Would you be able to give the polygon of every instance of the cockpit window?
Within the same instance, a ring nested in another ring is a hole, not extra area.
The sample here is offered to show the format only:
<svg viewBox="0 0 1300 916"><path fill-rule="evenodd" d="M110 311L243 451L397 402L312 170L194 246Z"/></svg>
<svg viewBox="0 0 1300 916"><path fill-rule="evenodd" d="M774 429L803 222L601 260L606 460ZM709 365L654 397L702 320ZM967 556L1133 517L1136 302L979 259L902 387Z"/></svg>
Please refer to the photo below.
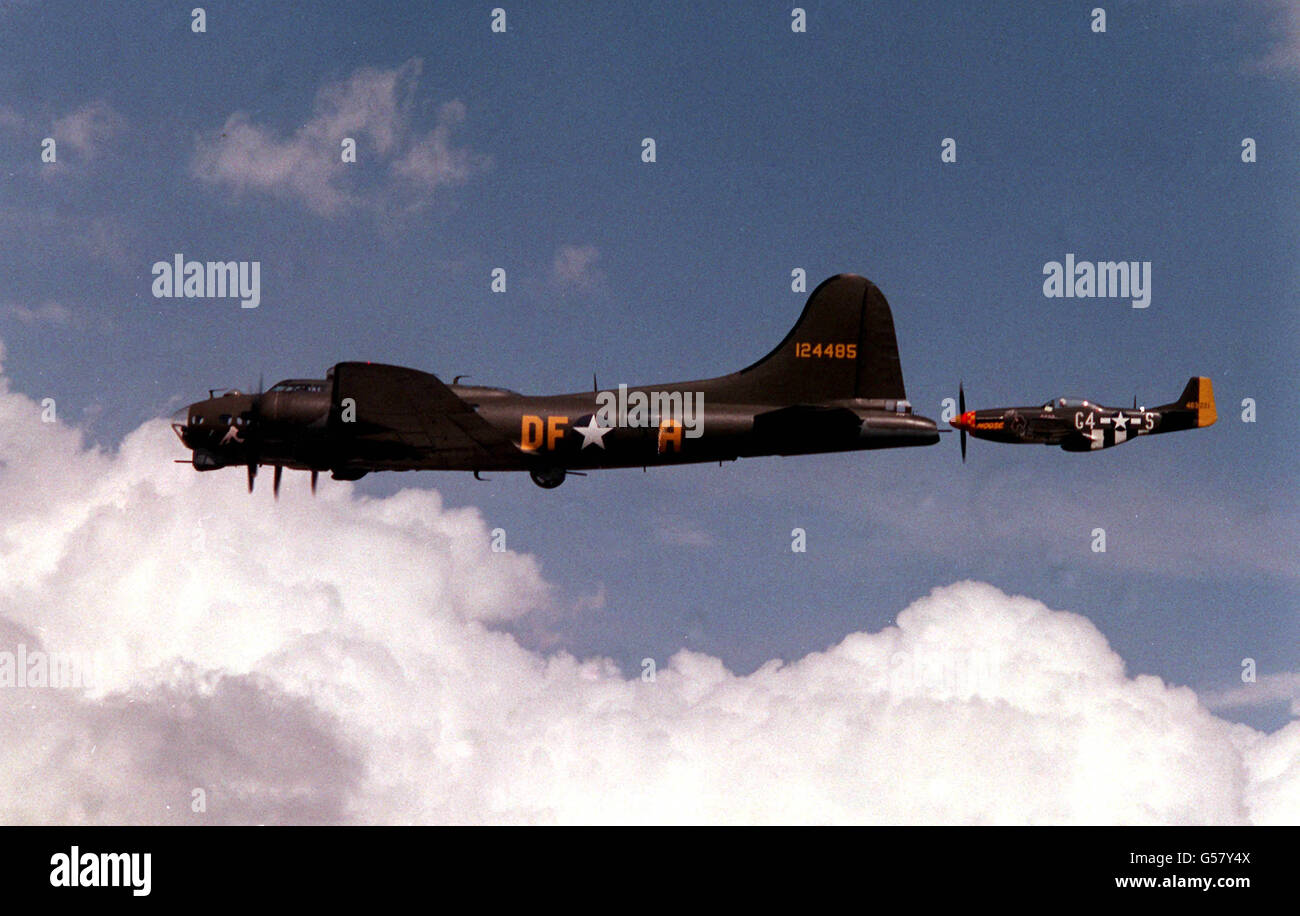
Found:
<svg viewBox="0 0 1300 916"><path fill-rule="evenodd" d="M277 384L268 390L271 392L319 392L323 390L323 385L304 382L290 382L286 381Z"/></svg>

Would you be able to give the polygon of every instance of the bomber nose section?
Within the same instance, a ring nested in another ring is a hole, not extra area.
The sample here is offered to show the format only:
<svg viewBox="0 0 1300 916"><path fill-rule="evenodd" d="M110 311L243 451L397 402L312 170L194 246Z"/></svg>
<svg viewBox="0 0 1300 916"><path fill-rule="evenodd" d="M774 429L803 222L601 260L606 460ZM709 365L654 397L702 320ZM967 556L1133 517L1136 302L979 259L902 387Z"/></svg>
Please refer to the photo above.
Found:
<svg viewBox="0 0 1300 916"><path fill-rule="evenodd" d="M177 410L172 414L170 423L171 427L183 443L188 447L192 447L186 438L189 430L189 421L190 415L193 405L188 405Z"/></svg>
<svg viewBox="0 0 1300 916"><path fill-rule="evenodd" d="M190 459L176 459L177 463L191 464L198 471L214 470L225 466L228 462L219 449L214 447L214 441L207 424L200 406L206 402L196 402L174 412L171 417L171 427L186 448L190 449L192 453Z"/></svg>

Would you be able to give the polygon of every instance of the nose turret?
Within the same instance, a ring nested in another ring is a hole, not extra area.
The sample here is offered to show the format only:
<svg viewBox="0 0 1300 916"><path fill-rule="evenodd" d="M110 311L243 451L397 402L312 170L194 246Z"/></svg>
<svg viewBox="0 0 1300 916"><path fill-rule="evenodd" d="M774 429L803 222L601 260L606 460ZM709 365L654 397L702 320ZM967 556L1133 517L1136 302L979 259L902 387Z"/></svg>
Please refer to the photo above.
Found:
<svg viewBox="0 0 1300 916"><path fill-rule="evenodd" d="M193 448L193 444L187 439L191 422L192 413L197 404L191 404L176 410L171 416L170 424L173 430L187 447Z"/></svg>
<svg viewBox="0 0 1300 916"><path fill-rule="evenodd" d="M237 444L243 441L243 434L252 421L256 398L236 390L232 390L191 404L176 411L172 416L171 426L187 448L196 449L223 446L233 441Z"/></svg>
<svg viewBox="0 0 1300 916"><path fill-rule="evenodd" d="M225 466L228 462L219 444L223 428L216 422L219 417L218 411L228 411L235 409L229 402L229 396L221 396L194 403L179 409L172 414L171 427L183 444L193 452L190 462L195 469L201 471L213 470ZM228 422L235 422L227 415Z"/></svg>

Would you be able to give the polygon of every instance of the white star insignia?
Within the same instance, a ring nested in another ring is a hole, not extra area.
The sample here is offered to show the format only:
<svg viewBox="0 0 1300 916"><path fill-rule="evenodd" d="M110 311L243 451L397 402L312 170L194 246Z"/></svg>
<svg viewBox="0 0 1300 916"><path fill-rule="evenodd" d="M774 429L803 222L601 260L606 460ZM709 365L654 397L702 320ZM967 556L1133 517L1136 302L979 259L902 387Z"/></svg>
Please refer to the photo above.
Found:
<svg viewBox="0 0 1300 916"><path fill-rule="evenodd" d="M1114 419L1114 428L1118 430L1126 430L1127 418L1120 412Z"/></svg>
<svg viewBox="0 0 1300 916"><path fill-rule="evenodd" d="M583 442L581 448L584 449L588 446L594 444L604 449L603 438L613 427L602 427L597 424L596 416L594 413L590 418L586 427L573 426L573 429L583 435Z"/></svg>

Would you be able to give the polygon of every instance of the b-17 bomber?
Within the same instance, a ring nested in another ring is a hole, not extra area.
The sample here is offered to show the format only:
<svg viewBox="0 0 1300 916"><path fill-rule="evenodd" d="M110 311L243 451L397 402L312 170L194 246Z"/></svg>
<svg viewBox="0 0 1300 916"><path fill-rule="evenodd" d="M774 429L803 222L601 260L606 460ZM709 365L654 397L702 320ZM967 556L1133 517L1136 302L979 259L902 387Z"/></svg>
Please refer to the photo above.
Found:
<svg viewBox="0 0 1300 916"><path fill-rule="evenodd" d="M1210 426L1217 418L1211 380L1205 377L1192 377L1176 401L1152 408L1138 407L1135 397L1133 409L1106 407L1084 399L1060 397L1035 407L1006 407L969 411L965 409L964 386L959 386L959 414L949 422L961 432L961 455L965 460L967 435L996 442L1056 445L1067 451L1084 452L1113 447L1142 436Z"/></svg>
<svg viewBox="0 0 1300 916"><path fill-rule="evenodd" d="M263 392L217 391L177 413L172 426L192 455L188 462L198 471L244 466L251 492L259 466L273 467L277 496L283 468L310 471L313 492L320 472L329 472L334 479L355 480L372 471L400 470L527 471L541 488L557 487L569 474L601 469L733 460L742 457L792 455L930 445L940 441L935 421L915 414L905 394L892 315L882 291L862 276L841 274L824 281L812 292L794 328L770 354L743 370L719 377L658 385L532 397L502 388L445 383L433 374L409 368L365 362L339 362L321 379L288 379Z"/></svg>

